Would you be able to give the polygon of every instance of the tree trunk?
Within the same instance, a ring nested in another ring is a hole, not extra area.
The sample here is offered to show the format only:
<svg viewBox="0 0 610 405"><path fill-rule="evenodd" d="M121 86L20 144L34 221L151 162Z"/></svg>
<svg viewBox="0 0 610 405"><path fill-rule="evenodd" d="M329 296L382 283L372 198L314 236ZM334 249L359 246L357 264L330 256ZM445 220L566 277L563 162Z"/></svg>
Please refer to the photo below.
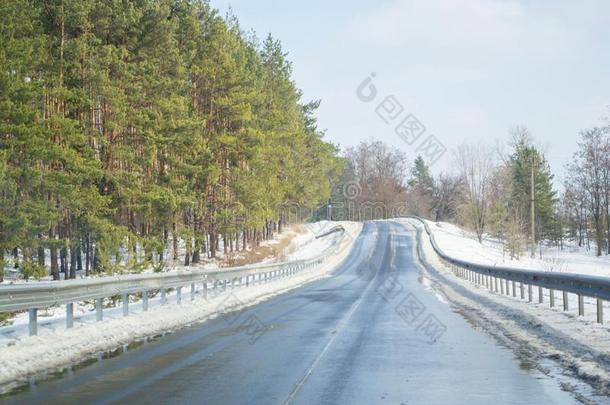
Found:
<svg viewBox="0 0 610 405"><path fill-rule="evenodd" d="M76 248L76 252L77 268L78 271L82 271L83 270L82 255L82 244L80 240Z"/></svg>
<svg viewBox="0 0 610 405"><path fill-rule="evenodd" d="M174 222L173 227L172 233L173 253L173 261L177 261L179 257L178 250L179 243L178 238L176 227L176 225Z"/></svg>
<svg viewBox="0 0 610 405"><path fill-rule="evenodd" d="M70 259L69 278L71 279L75 279L76 277L77 257L77 249L73 244L70 248Z"/></svg>
<svg viewBox="0 0 610 405"><path fill-rule="evenodd" d="M55 246L51 246L50 250L51 268L51 274L53 278L53 280L60 280L60 272L58 260L58 254L57 249Z"/></svg>
<svg viewBox="0 0 610 405"><path fill-rule="evenodd" d="M64 275L64 279L68 279L68 265L67 258L68 252L67 254L67 249L64 245L60 250L60 265L61 271Z"/></svg>
<svg viewBox="0 0 610 405"><path fill-rule="evenodd" d="M192 242L190 237L189 237L185 239L185 257L184 264L185 266L189 266L190 265L191 255L191 244Z"/></svg>
<svg viewBox="0 0 610 405"><path fill-rule="evenodd" d="M216 256L216 250L217 246L215 234L212 232L211 231L209 235L210 243L210 247L209 245L210 251L210 258L215 258Z"/></svg>
<svg viewBox="0 0 610 405"><path fill-rule="evenodd" d="M85 250L86 258L85 256L86 261L85 266L85 272L86 276L89 276L90 272L91 264L91 247L89 234L88 233L85 239Z"/></svg>
<svg viewBox="0 0 610 405"><path fill-rule="evenodd" d="M195 238L195 243L192 255L192 263L195 264L200 262L200 250L201 252L200 240L199 238Z"/></svg>

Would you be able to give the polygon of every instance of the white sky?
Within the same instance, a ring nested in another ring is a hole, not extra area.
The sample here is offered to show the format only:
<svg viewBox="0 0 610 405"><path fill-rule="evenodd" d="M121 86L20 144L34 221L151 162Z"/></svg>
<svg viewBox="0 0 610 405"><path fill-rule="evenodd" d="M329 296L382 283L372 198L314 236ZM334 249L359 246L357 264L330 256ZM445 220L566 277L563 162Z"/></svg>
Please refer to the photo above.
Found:
<svg viewBox="0 0 610 405"><path fill-rule="evenodd" d="M244 29L252 28L263 38L268 32L280 39L294 64L294 77L306 100L322 99L318 116L321 128L327 129L327 139L346 147L374 137L401 149L412 159L415 155L415 146L406 145L375 113L375 105L387 95L393 95L404 107L404 114L413 113L437 139L450 149L464 141L507 142L509 127L516 125L526 125L544 149L559 182L564 176L564 166L576 148L579 130L605 123L603 119L610 114L610 1L444 0L366 0L338 1L212 0L212 4L224 14L230 5ZM376 73L374 84L380 94L373 103L364 103L356 97L356 87L372 72ZM452 158L449 151L434 166L434 172L451 170Z"/></svg>

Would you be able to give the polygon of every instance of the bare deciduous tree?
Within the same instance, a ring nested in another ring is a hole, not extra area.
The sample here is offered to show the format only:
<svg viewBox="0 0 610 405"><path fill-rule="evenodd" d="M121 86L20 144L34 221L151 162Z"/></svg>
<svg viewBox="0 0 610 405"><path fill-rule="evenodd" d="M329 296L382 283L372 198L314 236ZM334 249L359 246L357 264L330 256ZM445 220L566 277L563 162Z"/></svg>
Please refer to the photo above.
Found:
<svg viewBox="0 0 610 405"><path fill-rule="evenodd" d="M436 221L445 221L454 220L458 214L459 207L462 201L462 196L464 185L462 177L441 173L435 182L433 199L435 218Z"/></svg>
<svg viewBox="0 0 610 405"><path fill-rule="evenodd" d="M485 231L488 214L490 190L490 178L493 172L494 166L492 159L492 151L487 146L480 144L476 145L461 145L457 150L455 154L457 166L458 167L465 186L465 196L466 200L463 206L463 215L465 220L473 229L481 243Z"/></svg>
<svg viewBox="0 0 610 405"><path fill-rule="evenodd" d="M379 141L372 140L368 142L362 142L355 147L346 150L346 156L353 168L355 177L361 189L360 194L354 197L354 202L358 205L357 209L361 219L372 219L396 214L392 211L397 207L404 205L405 197L407 188L405 182L407 167L407 160L404 154Z"/></svg>

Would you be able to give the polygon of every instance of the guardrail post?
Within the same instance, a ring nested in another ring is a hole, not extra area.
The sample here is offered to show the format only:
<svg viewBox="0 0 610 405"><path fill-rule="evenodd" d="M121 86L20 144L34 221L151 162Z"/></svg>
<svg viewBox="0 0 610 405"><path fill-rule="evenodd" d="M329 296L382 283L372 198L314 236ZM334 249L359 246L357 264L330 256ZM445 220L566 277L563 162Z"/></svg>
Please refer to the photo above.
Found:
<svg viewBox="0 0 610 405"><path fill-rule="evenodd" d="M516 281L513 280L512 283L512 296L515 297L516 297Z"/></svg>
<svg viewBox="0 0 610 405"><path fill-rule="evenodd" d="M500 285L501 295L504 295L504 287L505 281L504 279L500 279Z"/></svg>
<svg viewBox="0 0 610 405"><path fill-rule="evenodd" d="M181 287L177 287L176 291L177 291L176 297L177 301L177 304L181 304L182 292L182 287L180 286Z"/></svg>
<svg viewBox="0 0 610 405"><path fill-rule="evenodd" d="M207 300L207 281L204 281L203 283L203 287L202 292L203 298Z"/></svg>
<svg viewBox="0 0 610 405"><path fill-rule="evenodd" d="M554 291L553 289L549 289L550 301L550 307L554 307L555 302L555 298Z"/></svg>
<svg viewBox="0 0 610 405"><path fill-rule="evenodd" d="M542 287L539 287L539 303L543 303L544 302L543 289Z"/></svg>
<svg viewBox="0 0 610 405"><path fill-rule="evenodd" d="M521 299L525 299L525 290L523 282L520 282L520 297Z"/></svg>
<svg viewBox="0 0 610 405"><path fill-rule="evenodd" d="M227 279L223 280L223 291L226 291L227 289L227 280L225 280Z"/></svg>
<svg viewBox="0 0 610 405"><path fill-rule="evenodd" d="M29 336L33 336L37 335L37 308L32 308L28 310L29 316Z"/></svg>
<svg viewBox="0 0 610 405"><path fill-rule="evenodd" d="M128 294L124 293L123 295L122 293L122 299L123 317L128 316L129 311L128 307L129 303L129 298Z"/></svg>
<svg viewBox="0 0 610 405"><path fill-rule="evenodd" d="M603 302L601 299L597 299L597 323L603 324Z"/></svg>
<svg viewBox="0 0 610 405"><path fill-rule="evenodd" d="M142 308L143 312L149 311L148 310L148 291L143 291L142 296Z"/></svg>
<svg viewBox="0 0 610 405"><path fill-rule="evenodd" d="M533 288L531 284L528 284L528 302L532 302L533 300Z"/></svg>
<svg viewBox="0 0 610 405"><path fill-rule="evenodd" d="M161 305L166 305L167 301L166 293L166 289L164 288L162 288L161 291Z"/></svg>
<svg viewBox="0 0 610 405"><path fill-rule="evenodd" d="M191 286L191 290L190 295L191 301L194 301L195 299L196 288L194 283L192 283Z"/></svg>
<svg viewBox="0 0 610 405"><path fill-rule="evenodd" d="M96 298L96 321L100 322L101 321L103 320L103 298Z"/></svg>
<svg viewBox="0 0 610 405"><path fill-rule="evenodd" d="M70 303L66 304L66 328L72 328L73 326L73 303Z"/></svg>
<svg viewBox="0 0 610 405"><path fill-rule="evenodd" d="M497 277L494 277L494 287L495 287L494 289L496 293L499 291L498 288L498 281Z"/></svg>
<svg viewBox="0 0 610 405"><path fill-rule="evenodd" d="M568 292L566 291L562 291L563 298L562 296L563 304L563 309L564 311L568 311L569 309Z"/></svg>
<svg viewBox="0 0 610 405"><path fill-rule="evenodd" d="M584 297L580 294L578 294L578 312L579 316L584 316Z"/></svg>

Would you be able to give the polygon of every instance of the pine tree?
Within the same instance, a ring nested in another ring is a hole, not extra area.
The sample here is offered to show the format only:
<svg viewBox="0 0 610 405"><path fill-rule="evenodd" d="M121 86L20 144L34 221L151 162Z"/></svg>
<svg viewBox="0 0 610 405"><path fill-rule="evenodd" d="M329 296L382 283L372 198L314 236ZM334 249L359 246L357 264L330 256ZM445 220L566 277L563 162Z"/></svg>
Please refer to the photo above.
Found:
<svg viewBox="0 0 610 405"><path fill-rule="evenodd" d="M543 154L534 147L526 135L515 140L514 151L510 159L512 171L512 179L511 208L524 226L523 232L528 235L531 228L531 218L530 213L532 197L531 177L533 169L534 179L534 203L536 218L536 240L544 239L556 233L556 220L555 207L558 200L552 185L553 176L547 161Z"/></svg>
<svg viewBox="0 0 610 405"><path fill-rule="evenodd" d="M243 33L236 18L223 19L205 2L178 0L108 1L96 0L18 0L0 3L0 263L11 253L15 264L31 273L47 264L54 279L75 277L78 270L106 272L141 269L152 265L161 270L167 259L178 259L179 246L185 246L184 264L199 262L201 254L213 257L222 242L226 249L241 248L269 237L279 228L283 203L293 200L304 206L314 206L327 199L340 165L336 147L324 141L312 115L318 103L304 103L291 77L291 66L278 40L268 37L261 45L257 38Z"/></svg>

